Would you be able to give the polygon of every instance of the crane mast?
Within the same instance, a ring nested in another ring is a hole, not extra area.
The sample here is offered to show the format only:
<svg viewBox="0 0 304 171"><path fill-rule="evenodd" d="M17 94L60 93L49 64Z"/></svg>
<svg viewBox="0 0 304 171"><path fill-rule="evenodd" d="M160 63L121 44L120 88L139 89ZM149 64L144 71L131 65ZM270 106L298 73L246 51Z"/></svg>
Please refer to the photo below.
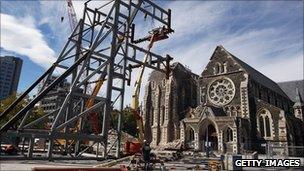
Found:
<svg viewBox="0 0 304 171"><path fill-rule="evenodd" d="M72 32L74 29L75 29L78 22L77 18L73 5L72 0L66 0L67 4L68 14L70 27Z"/></svg>

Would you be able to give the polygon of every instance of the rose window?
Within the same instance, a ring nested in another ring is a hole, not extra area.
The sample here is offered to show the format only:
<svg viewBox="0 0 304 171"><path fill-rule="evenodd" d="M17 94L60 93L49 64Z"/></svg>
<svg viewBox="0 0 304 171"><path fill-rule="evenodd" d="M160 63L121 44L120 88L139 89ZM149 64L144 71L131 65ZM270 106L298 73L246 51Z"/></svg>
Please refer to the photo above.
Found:
<svg viewBox="0 0 304 171"><path fill-rule="evenodd" d="M226 78L222 78L222 79L215 80L209 87L208 95L211 102L216 105L221 106L228 104L233 98L235 94L235 88L233 83L230 79Z"/></svg>

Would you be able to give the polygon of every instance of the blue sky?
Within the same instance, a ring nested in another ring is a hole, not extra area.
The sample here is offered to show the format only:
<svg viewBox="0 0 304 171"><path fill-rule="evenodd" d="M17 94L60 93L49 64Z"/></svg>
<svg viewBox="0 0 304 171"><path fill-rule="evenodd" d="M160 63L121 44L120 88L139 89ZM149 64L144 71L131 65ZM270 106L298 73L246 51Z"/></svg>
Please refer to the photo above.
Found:
<svg viewBox="0 0 304 171"><path fill-rule="evenodd" d="M303 1L224 1L158 1L163 7L172 9L172 16L173 28L175 32L169 39L156 45L155 50L162 54L169 54L175 58L174 60L189 66L194 73L200 74L208 62L211 55L217 45L222 45L230 52L275 81L286 81L303 79ZM56 60L56 58L71 31L69 27L65 1L15 1L1 0L1 55L16 55L24 60L19 87L19 91L23 91ZM83 1L74 1L74 5L78 18L82 16ZM62 15L66 18L63 22L59 21ZM104 1L96 1L92 3L104 3Z"/></svg>

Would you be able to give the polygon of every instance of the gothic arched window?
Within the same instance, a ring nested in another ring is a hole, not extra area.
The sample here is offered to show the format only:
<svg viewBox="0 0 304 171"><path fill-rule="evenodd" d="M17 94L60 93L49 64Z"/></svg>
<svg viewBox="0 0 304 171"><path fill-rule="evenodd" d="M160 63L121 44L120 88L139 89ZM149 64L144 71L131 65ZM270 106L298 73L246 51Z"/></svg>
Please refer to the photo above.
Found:
<svg viewBox="0 0 304 171"><path fill-rule="evenodd" d="M155 81L151 81L151 88L154 89L155 87Z"/></svg>
<svg viewBox="0 0 304 171"><path fill-rule="evenodd" d="M194 131L191 127L189 130L189 141L193 141L194 139Z"/></svg>
<svg viewBox="0 0 304 171"><path fill-rule="evenodd" d="M154 107L152 105L151 110L151 114L150 112L151 120L151 125L155 124L154 123Z"/></svg>
<svg viewBox="0 0 304 171"><path fill-rule="evenodd" d="M223 72L223 67L221 63L217 62L215 65L214 72L214 74L219 74Z"/></svg>
<svg viewBox="0 0 304 171"><path fill-rule="evenodd" d="M264 109L262 110L261 110L257 116L258 116L258 123L259 129L261 136L262 137L267 138L271 138L272 136L272 128L273 124L271 123L273 123L272 119L271 114L268 110Z"/></svg>
<svg viewBox="0 0 304 171"><path fill-rule="evenodd" d="M229 127L228 127L226 132L227 138L227 142L229 142L233 141L233 132L231 128Z"/></svg>
<svg viewBox="0 0 304 171"><path fill-rule="evenodd" d="M271 130L270 125L270 121L268 116L265 117L266 131L266 135L267 137L271 137Z"/></svg>
<svg viewBox="0 0 304 171"><path fill-rule="evenodd" d="M264 137L265 136L264 129L264 120L262 116L259 117L259 121L260 129L261 137Z"/></svg>
<svg viewBox="0 0 304 171"><path fill-rule="evenodd" d="M223 63L222 72L225 73L227 72L227 62L225 62Z"/></svg>
<svg viewBox="0 0 304 171"><path fill-rule="evenodd" d="M162 106L162 117L161 115L162 119L161 123L163 126L165 119L165 106Z"/></svg>

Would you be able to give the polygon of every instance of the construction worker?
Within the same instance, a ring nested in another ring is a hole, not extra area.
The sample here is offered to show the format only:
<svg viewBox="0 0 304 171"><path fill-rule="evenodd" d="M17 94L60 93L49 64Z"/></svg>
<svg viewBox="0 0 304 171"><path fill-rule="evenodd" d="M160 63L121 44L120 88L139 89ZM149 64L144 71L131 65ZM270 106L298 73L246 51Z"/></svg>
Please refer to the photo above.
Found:
<svg viewBox="0 0 304 171"><path fill-rule="evenodd" d="M151 149L149 143L145 140L144 139L144 144L142 148L143 158L145 163L145 167L146 169L149 165L150 159L150 155Z"/></svg>
<svg viewBox="0 0 304 171"><path fill-rule="evenodd" d="M161 162L160 170L163 171L167 170L166 169L165 164L164 166L164 162Z"/></svg>

